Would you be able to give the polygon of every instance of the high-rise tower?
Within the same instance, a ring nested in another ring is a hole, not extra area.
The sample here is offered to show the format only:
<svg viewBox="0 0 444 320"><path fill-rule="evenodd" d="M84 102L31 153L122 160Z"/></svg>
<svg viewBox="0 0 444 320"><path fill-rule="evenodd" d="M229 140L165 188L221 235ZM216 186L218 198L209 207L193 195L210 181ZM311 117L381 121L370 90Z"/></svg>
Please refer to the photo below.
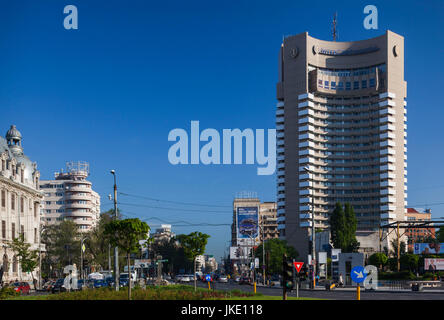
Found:
<svg viewBox="0 0 444 320"><path fill-rule="evenodd" d="M404 79L404 38L388 30L384 35L372 39L350 42L320 41L304 33L285 38L279 52L279 79L277 85L277 202L278 226L281 238L285 239L298 250L302 258L307 259L312 221L312 208L316 228L329 228L328 220L336 202L350 202L353 206L357 217L359 230L377 230L380 224L404 219L407 193L406 118L406 83Z"/></svg>

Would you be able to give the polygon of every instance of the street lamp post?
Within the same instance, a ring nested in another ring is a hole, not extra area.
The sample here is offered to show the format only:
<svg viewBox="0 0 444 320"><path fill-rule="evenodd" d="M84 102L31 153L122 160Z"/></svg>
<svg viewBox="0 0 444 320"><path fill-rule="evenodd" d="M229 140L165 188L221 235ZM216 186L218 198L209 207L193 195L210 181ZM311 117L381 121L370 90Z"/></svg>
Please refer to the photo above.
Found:
<svg viewBox="0 0 444 320"><path fill-rule="evenodd" d="M115 260L114 268L115 280L115 290L118 291L119 289L119 262L118 257L119 259L118 252L118 248L116 245L114 252L115 252L114 256ZM117 190L116 177L115 170L110 171L114 178L114 216L115 220L118 220L117 205ZM130 275L130 270L128 270L128 271Z"/></svg>
<svg viewBox="0 0 444 320"><path fill-rule="evenodd" d="M315 229L314 208L314 183L313 174L310 169L309 167L304 167L304 169L307 173L311 179L312 190L311 199L311 210L312 215L311 219L312 223L311 229L312 237L312 252L313 270L313 280L312 278L313 284L313 289L315 289L316 269L316 241L315 237L316 237L315 233Z"/></svg>

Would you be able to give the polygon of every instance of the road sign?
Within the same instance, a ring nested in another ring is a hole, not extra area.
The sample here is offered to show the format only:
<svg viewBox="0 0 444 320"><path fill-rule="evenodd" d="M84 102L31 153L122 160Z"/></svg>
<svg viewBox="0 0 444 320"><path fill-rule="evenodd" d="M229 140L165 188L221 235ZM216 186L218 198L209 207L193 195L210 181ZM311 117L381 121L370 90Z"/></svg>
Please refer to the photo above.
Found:
<svg viewBox="0 0 444 320"><path fill-rule="evenodd" d="M206 275L205 279L208 283L209 282L213 279L211 279L211 275L207 274L209 275Z"/></svg>
<svg viewBox="0 0 444 320"><path fill-rule="evenodd" d="M168 259L163 259L161 260L157 260L157 262L168 262Z"/></svg>
<svg viewBox="0 0 444 320"><path fill-rule="evenodd" d="M294 266L295 267L297 272L299 273L304 263L302 262L293 262Z"/></svg>
<svg viewBox="0 0 444 320"><path fill-rule="evenodd" d="M84 253L86 249L86 247L84 243L82 246L82 252Z"/></svg>
<svg viewBox="0 0 444 320"><path fill-rule="evenodd" d="M365 279L367 275L363 266L355 266L351 271L351 277L354 282L359 283L363 282Z"/></svg>

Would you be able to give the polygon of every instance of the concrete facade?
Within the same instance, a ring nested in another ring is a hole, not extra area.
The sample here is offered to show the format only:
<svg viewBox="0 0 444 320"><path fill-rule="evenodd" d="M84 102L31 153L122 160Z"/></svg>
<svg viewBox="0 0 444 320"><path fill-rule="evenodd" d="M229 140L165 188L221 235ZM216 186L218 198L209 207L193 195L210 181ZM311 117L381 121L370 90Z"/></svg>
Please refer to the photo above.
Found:
<svg viewBox="0 0 444 320"><path fill-rule="evenodd" d="M279 77L277 85L277 105L276 118L277 140L277 210L279 235L298 250L302 257L307 257L312 220L312 202L314 206L316 228L327 229L329 217L337 201L351 203L354 208L358 222L358 230L377 231L380 224L404 220L407 194L406 117L406 83L404 79L404 38L388 30L384 35L372 39L350 42L335 42L316 39L304 33L285 38L279 52Z"/></svg>
<svg viewBox="0 0 444 320"><path fill-rule="evenodd" d="M66 219L71 220L77 224L80 232L86 232L91 230L98 222L100 218L100 198L99 194L92 190L92 183L86 180L89 174L89 165L84 162L68 162L66 172L61 171L55 173L55 180L40 180L40 189L44 192L43 213L43 221L48 225L57 224Z"/></svg>

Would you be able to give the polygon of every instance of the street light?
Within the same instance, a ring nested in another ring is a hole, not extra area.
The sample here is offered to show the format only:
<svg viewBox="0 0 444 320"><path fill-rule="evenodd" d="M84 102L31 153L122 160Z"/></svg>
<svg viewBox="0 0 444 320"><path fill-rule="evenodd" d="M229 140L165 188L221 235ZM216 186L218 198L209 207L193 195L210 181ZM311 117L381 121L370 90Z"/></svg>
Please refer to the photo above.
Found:
<svg viewBox="0 0 444 320"><path fill-rule="evenodd" d="M304 167L305 172L307 172L307 173L311 179L312 191L311 198L312 224L312 261L314 261L313 266L313 289L315 289L316 269L316 248L315 229L314 208L314 187L313 174L310 169L309 167Z"/></svg>
<svg viewBox="0 0 444 320"><path fill-rule="evenodd" d="M114 267L115 281L115 290L119 292L119 270L118 251L118 247L116 246L114 252L115 250L115 263ZM117 209L117 190L116 177L115 170L112 170L109 172L113 175L114 179L114 206L115 220L119 219L118 218ZM130 273L130 269L128 272Z"/></svg>

